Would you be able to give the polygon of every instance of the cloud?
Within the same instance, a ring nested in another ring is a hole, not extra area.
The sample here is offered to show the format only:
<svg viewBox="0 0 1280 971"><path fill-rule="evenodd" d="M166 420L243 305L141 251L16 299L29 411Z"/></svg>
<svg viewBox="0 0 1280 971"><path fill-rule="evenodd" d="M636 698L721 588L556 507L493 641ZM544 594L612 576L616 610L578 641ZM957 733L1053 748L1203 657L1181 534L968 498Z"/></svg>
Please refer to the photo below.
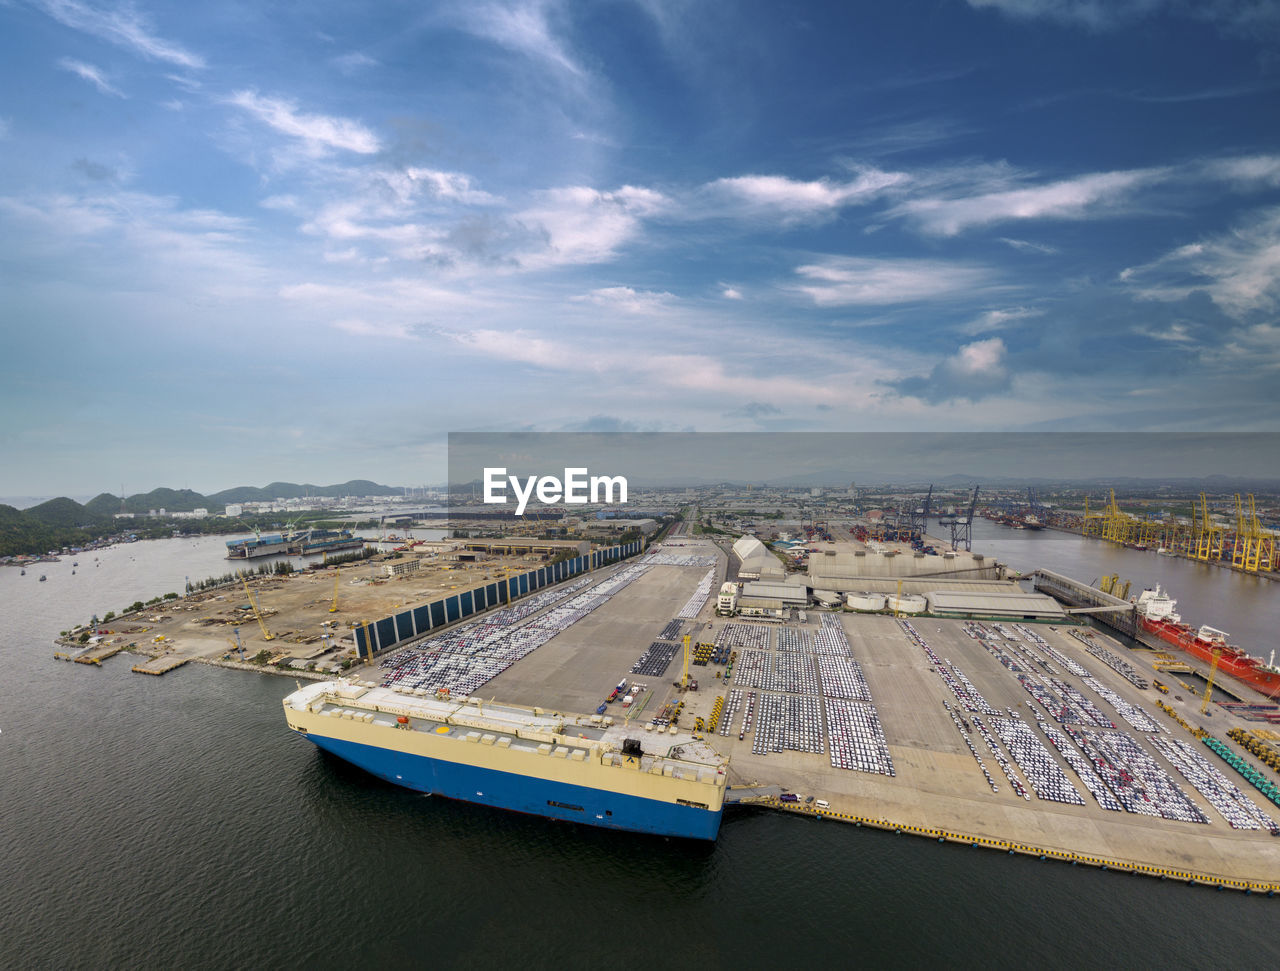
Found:
<svg viewBox="0 0 1280 971"><path fill-rule="evenodd" d="M365 69L378 66L380 62L370 56L358 51L355 51L332 58L331 63L345 75L353 75Z"/></svg>
<svg viewBox="0 0 1280 971"><path fill-rule="evenodd" d="M96 182L113 182L118 180L120 174L114 169L82 157L75 160L72 167L89 179Z"/></svg>
<svg viewBox="0 0 1280 971"><path fill-rule="evenodd" d="M1144 335L1156 340L1178 344L1195 343L1196 339L1190 332L1189 325L1179 322L1173 322L1163 331L1153 329L1140 331Z"/></svg>
<svg viewBox="0 0 1280 971"><path fill-rule="evenodd" d="M131 51L147 59L161 61L192 69L205 67L203 59L174 42L168 41L155 35L146 19L129 6L123 6L116 9L100 9L77 0L37 0L38 5L51 17L69 27L93 35Z"/></svg>
<svg viewBox="0 0 1280 971"><path fill-rule="evenodd" d="M571 348L521 329L503 330L480 328L461 332L439 331L440 334L466 350L486 356L558 370L572 369L585 363L580 356L575 361Z"/></svg>
<svg viewBox="0 0 1280 971"><path fill-rule="evenodd" d="M625 186L612 192L604 192L583 186L545 190L538 194L538 204L516 214L515 222L542 240L542 245L529 248L518 256L519 263L526 268L541 268L559 265L603 263L612 260L621 247L639 235L643 218L662 212L670 201L659 192L641 187Z"/></svg>
<svg viewBox="0 0 1280 971"><path fill-rule="evenodd" d="M633 433L643 431L640 425L635 422L610 415L596 414L584 420L568 423L560 430L570 432L611 433Z"/></svg>
<svg viewBox="0 0 1280 971"><path fill-rule="evenodd" d="M1204 172L1208 177L1228 182L1236 188L1244 190L1260 187L1280 187L1280 155L1255 155L1211 160L1204 164Z"/></svg>
<svg viewBox="0 0 1280 971"><path fill-rule="evenodd" d="M0 140L7 138L11 129L11 124L9 120L3 117L0 117Z"/></svg>
<svg viewBox="0 0 1280 971"><path fill-rule="evenodd" d="M1054 255L1059 252L1058 248L1049 245L1018 239L999 237L998 241L1005 244L1018 251L1048 255Z"/></svg>
<svg viewBox="0 0 1280 971"><path fill-rule="evenodd" d="M87 63L64 57L55 62L58 67L78 76L94 85L100 93L122 98L127 96L108 82L101 69Z"/></svg>
<svg viewBox="0 0 1280 971"><path fill-rule="evenodd" d="M743 299L743 294L737 289L733 287L721 284L722 288L721 292L721 296L726 299L738 301Z"/></svg>
<svg viewBox="0 0 1280 971"><path fill-rule="evenodd" d="M558 71L575 78L582 78L586 73L555 34L551 21L553 11L559 12L560 4L549 0L508 0L508 2L465 2L458 11L463 28L472 34L491 41L505 48L551 66Z"/></svg>
<svg viewBox="0 0 1280 971"><path fill-rule="evenodd" d="M1006 347L1001 337L993 337L964 345L952 356L938 362L927 377L916 376L889 383L902 395L918 398L931 404L961 399L976 401L1008 390L1011 386L1011 377L1005 365Z"/></svg>
<svg viewBox="0 0 1280 971"><path fill-rule="evenodd" d="M1169 302L1181 300L1198 291L1206 293L1214 303L1231 316L1240 318L1255 312L1273 310L1280 302L1280 208L1272 208L1259 213L1250 221L1230 232L1178 247L1150 263L1125 269L1120 275L1120 280L1132 286L1139 298Z"/></svg>
<svg viewBox="0 0 1280 971"><path fill-rule="evenodd" d="M374 323L358 318L346 318L335 321L333 325L336 329L352 335L361 337L388 338L400 340L418 340L419 336L408 326L402 323Z"/></svg>
<svg viewBox="0 0 1280 971"><path fill-rule="evenodd" d="M881 259L850 257L828 257L821 262L800 266L795 272L809 282L794 288L810 297L820 307L867 305L886 305L943 299L968 291L983 289L990 285L990 272L983 267L925 259Z"/></svg>
<svg viewBox="0 0 1280 971"><path fill-rule="evenodd" d="M1046 19L1069 24L1077 24L1097 30L1110 29L1140 20L1157 13L1166 13L1218 24L1236 30L1253 29L1280 21L1280 8L1267 0L968 0L969 5L976 8L994 8L1016 19Z"/></svg>
<svg viewBox="0 0 1280 971"><path fill-rule="evenodd" d="M730 418L746 417L752 419L758 419L782 414L782 409L771 403L758 401L750 401L739 409L725 412L723 417Z"/></svg>
<svg viewBox="0 0 1280 971"><path fill-rule="evenodd" d="M1043 310L1021 307L1015 308L990 310L962 326L959 331L968 336L974 336L999 330L1007 329L1017 321L1040 316L1045 312Z"/></svg>
<svg viewBox="0 0 1280 971"><path fill-rule="evenodd" d="M675 298L671 293L663 291L638 291L629 287L615 286L592 290L586 294L570 298L578 302L588 302L599 306L623 311L634 314L651 314L660 313L668 309Z"/></svg>
<svg viewBox="0 0 1280 971"><path fill-rule="evenodd" d="M460 173L442 171L411 167L404 170L403 176L411 182L428 189L432 195L439 199L455 201L470 205L490 205L501 202L501 198L473 187L470 177Z"/></svg>
<svg viewBox="0 0 1280 971"><path fill-rule="evenodd" d="M754 217L799 218L830 213L846 206L871 201L888 188L900 185L909 178L903 173L866 169L848 182L837 182L825 178L812 181L800 181L777 175L751 175L718 179L704 186L702 192L714 210L712 214Z"/></svg>
<svg viewBox="0 0 1280 971"><path fill-rule="evenodd" d="M358 122L338 117L300 113L293 102L284 99L259 96L255 91L243 90L233 94L229 100L275 130L305 142L314 154L327 149L340 149L360 154L374 154L382 149L378 138L367 128Z"/></svg>
<svg viewBox="0 0 1280 971"><path fill-rule="evenodd" d="M898 206L894 213L913 222L924 232L931 235L954 236L969 228L1002 222L1033 219L1083 219L1110 215L1122 210L1134 191L1159 180L1168 174L1167 169L1148 169L1090 174L1037 186L1023 187L956 197L936 196L909 200Z"/></svg>

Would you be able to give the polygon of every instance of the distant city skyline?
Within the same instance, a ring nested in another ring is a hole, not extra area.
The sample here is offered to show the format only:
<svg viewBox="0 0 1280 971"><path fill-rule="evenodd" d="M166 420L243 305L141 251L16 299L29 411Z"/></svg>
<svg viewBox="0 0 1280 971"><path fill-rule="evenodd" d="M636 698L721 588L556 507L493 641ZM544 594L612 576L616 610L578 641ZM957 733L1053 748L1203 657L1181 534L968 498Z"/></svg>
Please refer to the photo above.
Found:
<svg viewBox="0 0 1280 971"><path fill-rule="evenodd" d="M1280 3L1154 0L906 0L891 4L662 0L436 0L419 4L189 5L166 0L11 0L0 5L0 311L7 347L0 359L0 495L49 496L190 486L203 493L276 479L333 483L364 476L406 485L444 480L448 432L1276 431L1280 356ZM1189 469L1201 446L1189 441L1168 452L1121 455L1136 477L1153 462Z"/></svg>

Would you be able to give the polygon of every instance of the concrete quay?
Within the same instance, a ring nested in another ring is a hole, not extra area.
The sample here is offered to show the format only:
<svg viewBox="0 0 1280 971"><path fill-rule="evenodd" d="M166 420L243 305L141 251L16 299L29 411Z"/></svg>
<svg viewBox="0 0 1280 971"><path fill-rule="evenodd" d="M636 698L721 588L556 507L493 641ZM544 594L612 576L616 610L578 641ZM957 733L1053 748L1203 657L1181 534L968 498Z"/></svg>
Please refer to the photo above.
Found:
<svg viewBox="0 0 1280 971"><path fill-rule="evenodd" d="M930 660L892 616L837 614L869 687L896 773L893 777L831 767L830 755L793 751L752 753L756 723L745 729L739 710L729 736L708 732L707 741L730 758L730 783L774 786L799 796L800 803L765 802L778 808L824 818L1099 867L1259 892L1280 890L1280 841L1263 830L1236 830L1104 700L1054 660L1055 676L1085 695L1160 766L1208 820L1208 824L1103 809L1059 753L1044 745L1083 799L1083 806L1020 797L997 775L1001 790L994 793L943 703L958 707L956 698ZM632 724L645 745L661 745L641 724L682 699L681 726L688 729L697 715L709 720L715 700L740 683L723 684L723 666L692 666L699 691L679 693L680 653L660 678L630 674L630 668L680 610L707 566L653 566L619 594L487 683L478 693L505 701L566 711L593 712L622 677L644 684L648 704ZM937 656L959 668L993 709L1003 716L1010 708L1034 729L1032 695L958 620L917 618L912 622ZM1222 740L1230 726L1250 727L1222 710L1209 719L1200 717L1198 697L1178 701L1139 689L1090 654L1065 625L1028 624L1054 651L1086 668L1093 679L1128 704L1141 706L1171 739L1196 741L1155 705L1163 699L1191 726L1204 725ZM709 643L728 622L771 630L770 654L777 654L777 626L714 617L712 599L695 618L682 621L681 633ZM1280 819L1280 812L1201 744L1198 748L1266 814ZM1150 655L1094 634L1108 650L1150 675ZM820 615L811 611L803 624L794 619L784 625L815 635ZM606 711L623 722L630 714L614 703ZM717 584L727 564L719 552L716 571ZM376 664L358 675L373 680L379 675ZM803 800L811 797L829 804L821 811ZM719 551L706 542L703 552Z"/></svg>

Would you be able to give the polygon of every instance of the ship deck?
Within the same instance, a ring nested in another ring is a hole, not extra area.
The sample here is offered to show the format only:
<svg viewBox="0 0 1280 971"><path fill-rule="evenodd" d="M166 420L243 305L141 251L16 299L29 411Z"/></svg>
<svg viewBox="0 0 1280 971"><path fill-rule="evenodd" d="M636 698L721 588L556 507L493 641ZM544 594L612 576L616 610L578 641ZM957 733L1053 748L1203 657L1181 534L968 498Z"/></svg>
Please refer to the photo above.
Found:
<svg viewBox="0 0 1280 971"><path fill-rule="evenodd" d="M553 753L564 748L569 759L620 751L626 738L640 738L647 761L655 758L699 772L722 767L727 761L712 747L688 732L653 734L627 725L606 724L601 717L554 712L480 699L447 699L428 694L370 685L366 683L316 682L297 691L285 701L291 707L333 717L353 717L378 726L397 727L400 716L409 719L406 729L446 737L456 737L517 750L536 751L549 744Z"/></svg>

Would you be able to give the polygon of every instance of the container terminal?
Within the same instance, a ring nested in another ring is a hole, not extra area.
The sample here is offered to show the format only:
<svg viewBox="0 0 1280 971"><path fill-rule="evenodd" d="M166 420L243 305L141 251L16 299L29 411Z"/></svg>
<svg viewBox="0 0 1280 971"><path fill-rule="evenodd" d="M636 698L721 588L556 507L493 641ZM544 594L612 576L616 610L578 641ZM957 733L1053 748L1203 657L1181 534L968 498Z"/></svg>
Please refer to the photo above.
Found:
<svg viewBox="0 0 1280 971"><path fill-rule="evenodd" d="M667 732L704 744L727 775L724 813L784 809L823 822L848 822L1054 860L1270 894L1280 889L1280 789L1276 789L1280 708L1203 661L1112 637L1068 613L1116 606L1102 602L1072 607L1052 596L1052 576L1029 592L979 556L931 557L928 571L908 548L848 541L811 553L809 578L749 577L760 561L751 543L724 543L678 533L639 554L595 568L499 607L377 651L367 619L528 568L528 554L506 561L440 563L432 570L349 587L323 573L260 581L249 598L234 590L197 595L131 621L163 667L181 658L252 667L243 657L282 655L288 674L332 678L305 654L349 659L351 645L370 653L342 674L355 689L503 705L575 719L596 716L648 752L667 751ZM358 612L362 622L335 634L333 606ZM78 654L102 657L121 649L117 632ZM232 623L239 627L239 651L230 650Z"/></svg>

